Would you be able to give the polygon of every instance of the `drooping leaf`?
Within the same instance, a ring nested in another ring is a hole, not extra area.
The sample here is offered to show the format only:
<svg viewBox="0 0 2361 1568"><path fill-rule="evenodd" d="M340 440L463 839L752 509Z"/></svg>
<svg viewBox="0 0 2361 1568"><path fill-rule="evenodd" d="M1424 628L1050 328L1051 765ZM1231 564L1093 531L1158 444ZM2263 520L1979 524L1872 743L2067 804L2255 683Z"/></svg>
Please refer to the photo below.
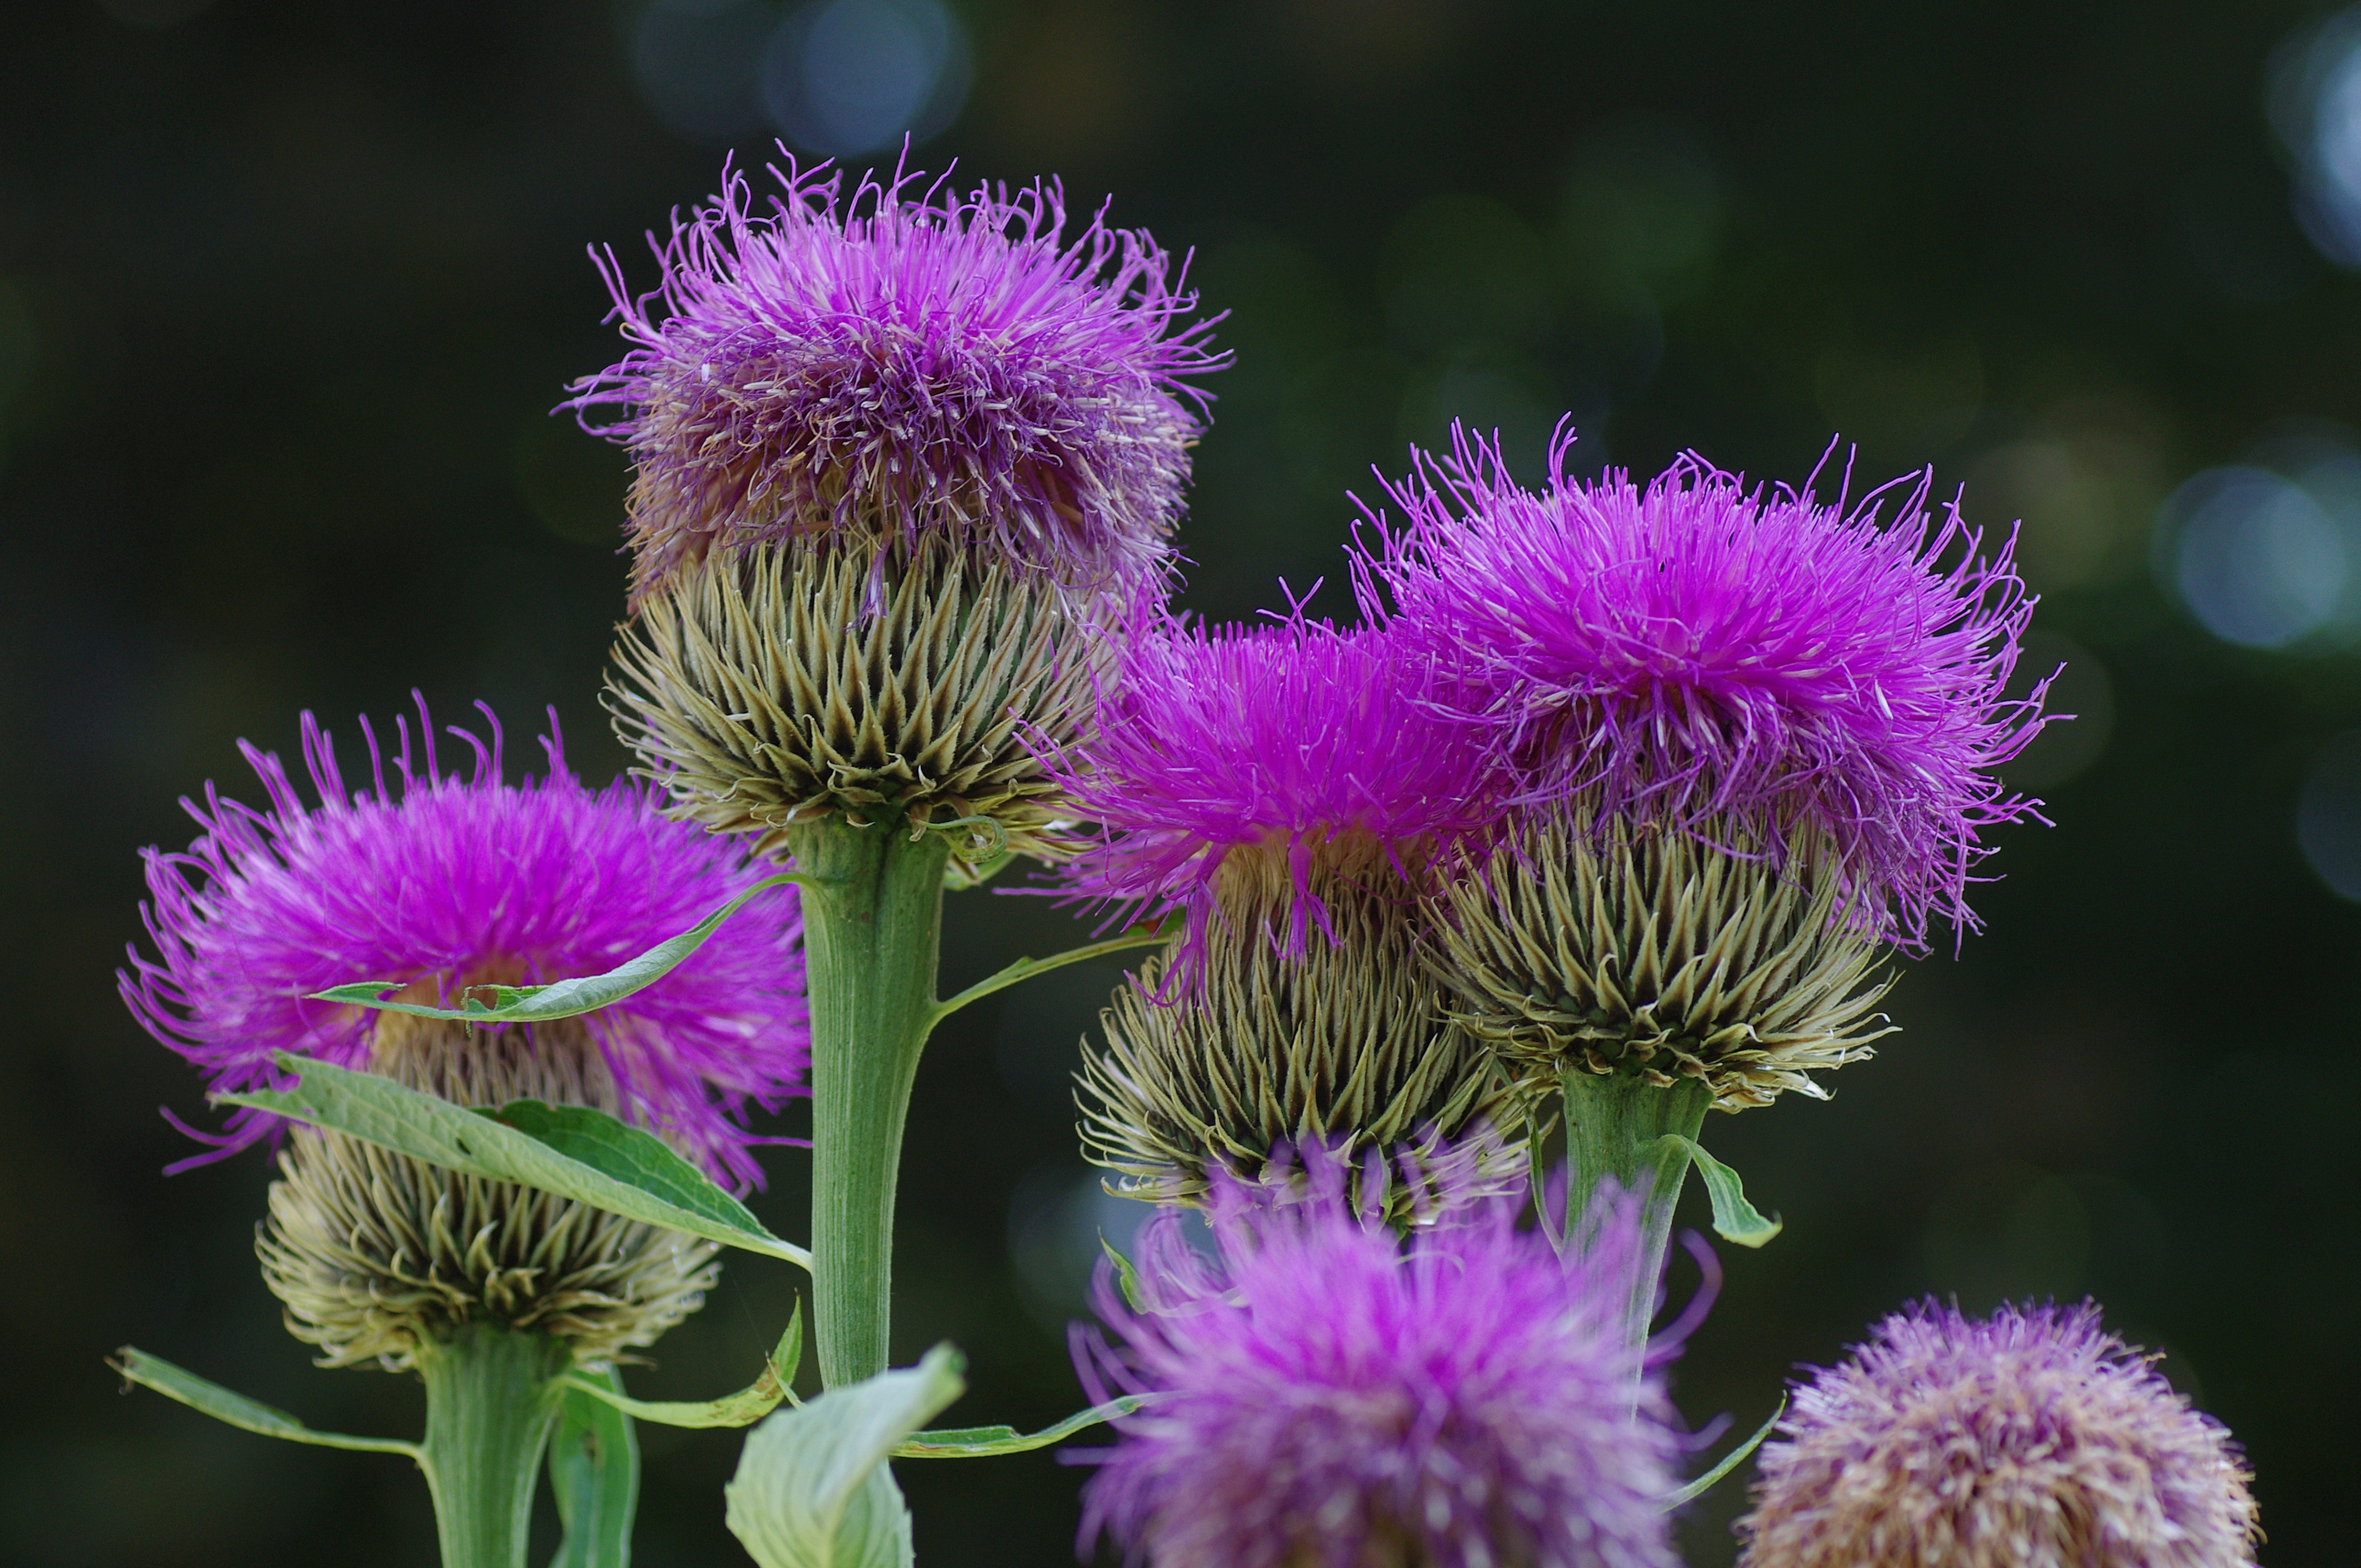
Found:
<svg viewBox="0 0 2361 1568"><path fill-rule="evenodd" d="M417 1461L422 1457L421 1444L401 1440L361 1437L317 1431L282 1411L226 1389L161 1358L126 1344L107 1363L129 1382L146 1387L225 1423L258 1434L308 1444L357 1451L398 1453Z"/></svg>
<svg viewBox="0 0 2361 1568"><path fill-rule="evenodd" d="M891 1452L897 1458L967 1458L1021 1453L1047 1447L1089 1427L1129 1414L1149 1402L1154 1396L1128 1395L1076 1414L1035 1433L1022 1434L1006 1425L916 1431Z"/></svg>
<svg viewBox="0 0 2361 1568"><path fill-rule="evenodd" d="M1712 1206L1714 1230L1726 1240L1748 1247L1761 1247L1781 1232L1784 1223L1775 1215L1766 1218L1748 1202L1737 1173L1707 1153L1696 1141L1677 1134L1665 1135L1664 1142L1677 1145L1686 1152L1705 1182Z"/></svg>
<svg viewBox="0 0 2361 1568"><path fill-rule="evenodd" d="M600 1374L579 1373L572 1376L549 1449L547 1468L565 1539L550 1568L630 1568L631 1531L639 1493L640 1456L632 1420L621 1410L583 1392L582 1383L594 1381L615 1398L621 1398L620 1374L611 1369Z"/></svg>
<svg viewBox="0 0 2361 1568"><path fill-rule="evenodd" d="M710 1401L672 1402L642 1401L622 1395L618 1385L602 1385L579 1374L567 1378L570 1392L596 1399L632 1417L657 1424L691 1429L748 1426L770 1413L785 1398L792 1399L791 1386L800 1364L802 1343L801 1315L799 1308L761 1376L746 1388Z"/></svg>
<svg viewBox="0 0 2361 1568"><path fill-rule="evenodd" d="M480 1024L551 1021L592 1012L648 987L696 951L724 920L762 891L789 883L807 883L818 880L805 873L785 872L752 884L684 934L671 938L604 974L567 979L539 986L485 985L468 988L456 1010L390 1000L407 982L366 981L336 986L312 995L309 999L402 1013L428 1018Z"/></svg>
<svg viewBox="0 0 2361 1568"><path fill-rule="evenodd" d="M341 1133L466 1174L521 1183L587 1203L592 1207L810 1267L808 1252L771 1234L742 1204L650 1135L586 1107L550 1107L522 1101L494 1111L471 1111L385 1078L280 1052L276 1058L281 1068L300 1076L295 1089L213 1095L214 1102L258 1108ZM544 1141L529 1128L548 1130L555 1142Z"/></svg>
<svg viewBox="0 0 2361 1568"><path fill-rule="evenodd" d="M749 1434L735 1477L726 1488L728 1525L762 1568L910 1568L912 1553L908 1512L885 1461L895 1446L963 1392L962 1357L948 1345L937 1345L915 1367L884 1373L860 1383L829 1390L805 1405L774 1412Z"/></svg>
<svg viewBox="0 0 2361 1568"><path fill-rule="evenodd" d="M1788 1398L1783 1393L1778 1405L1762 1426L1748 1439L1707 1472L1675 1490L1664 1505L1668 1509L1693 1501L1727 1476L1762 1444L1770 1434L1785 1409Z"/></svg>

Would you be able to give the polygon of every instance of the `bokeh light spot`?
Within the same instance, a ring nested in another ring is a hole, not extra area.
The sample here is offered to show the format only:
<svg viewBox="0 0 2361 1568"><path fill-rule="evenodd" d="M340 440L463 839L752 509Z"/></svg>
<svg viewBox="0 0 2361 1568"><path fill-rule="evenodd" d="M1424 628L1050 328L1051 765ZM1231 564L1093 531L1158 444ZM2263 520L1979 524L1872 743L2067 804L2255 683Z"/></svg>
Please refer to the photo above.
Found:
<svg viewBox="0 0 2361 1568"><path fill-rule="evenodd" d="M792 141L832 156L875 151L908 137L919 142L947 127L965 101L970 72L962 28L937 0L825 0L797 11L782 26L761 61L763 93L773 120Z"/></svg>
<svg viewBox="0 0 2361 1568"><path fill-rule="evenodd" d="M2345 534L2315 499L2295 482L2266 468L2242 466L2204 470L2168 498L2159 518L2159 565L2167 567L2169 585L2201 624L2224 641L2253 648L2282 649L2327 627L2343 605L2352 565Z"/></svg>
<svg viewBox="0 0 2361 1568"><path fill-rule="evenodd" d="M2297 839L2305 859L2316 874L2341 897L2361 903L2361 730L2340 736L2323 748L2307 778L2300 796L2296 818Z"/></svg>

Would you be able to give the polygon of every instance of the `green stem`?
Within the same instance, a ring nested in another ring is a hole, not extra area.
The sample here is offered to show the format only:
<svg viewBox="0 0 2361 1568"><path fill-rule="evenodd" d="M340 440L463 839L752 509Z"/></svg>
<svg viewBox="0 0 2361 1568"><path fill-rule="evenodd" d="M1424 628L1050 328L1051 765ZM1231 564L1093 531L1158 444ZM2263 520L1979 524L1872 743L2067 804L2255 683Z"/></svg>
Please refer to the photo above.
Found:
<svg viewBox="0 0 2361 1568"><path fill-rule="evenodd" d="M936 1015L935 990L948 840L937 832L912 839L905 822L890 817L862 828L830 818L797 829L792 847L796 869L826 880L802 890L812 1056L814 1197L812 1228L815 1334L823 1382L829 1388L862 1380L886 1369L889 1340L893 1224L904 1125L920 1054Z"/></svg>
<svg viewBox="0 0 2361 1568"><path fill-rule="evenodd" d="M426 1342L416 1358L427 1389L426 1428L421 1460L434 1499L444 1568L525 1568L532 1503L543 1457L564 1398L563 1376L572 1360L566 1342L544 1334L474 1324L450 1339Z"/></svg>
<svg viewBox="0 0 2361 1568"><path fill-rule="evenodd" d="M1602 1179L1611 1179L1642 1200L1640 1266L1626 1313L1626 1342L1635 1347L1645 1343L1669 1243L1674 1215L1690 1159L1685 1148L1659 1141L1671 1133L1696 1139L1713 1100L1710 1089L1700 1080L1684 1078L1666 1088L1654 1087L1632 1071L1601 1075L1573 1069L1561 1074L1572 1182L1566 1218L1569 1237L1576 1234L1585 1205Z"/></svg>

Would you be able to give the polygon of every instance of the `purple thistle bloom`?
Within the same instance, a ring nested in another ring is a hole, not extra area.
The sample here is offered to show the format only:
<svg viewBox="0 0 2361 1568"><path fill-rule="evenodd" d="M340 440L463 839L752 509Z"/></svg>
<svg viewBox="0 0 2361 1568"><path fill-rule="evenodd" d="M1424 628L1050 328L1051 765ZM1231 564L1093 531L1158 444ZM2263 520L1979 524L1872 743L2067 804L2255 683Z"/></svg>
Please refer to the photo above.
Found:
<svg viewBox="0 0 2361 1568"><path fill-rule="evenodd" d="M1987 1320L1971 1320L1930 1299L1883 1321L1842 1366L1814 1370L1760 1457L1754 1511L1739 1524L1752 1568L2232 1568L2253 1563L2257 1513L2237 1449L2222 1425L2192 1409L2146 1358L2102 1329L2098 1306L2002 1308Z"/></svg>
<svg viewBox="0 0 2361 1568"><path fill-rule="evenodd" d="M1339 630L1297 611L1274 625L1207 629L1164 624L1136 634L1101 707L1098 734L1076 752L1050 762L1078 812L1106 829L1102 844L1070 869L1069 886L1147 916L1185 908L1190 925L1182 953L1201 952L1224 868L1242 852L1276 861L1292 896L1270 938L1296 957L1314 925L1333 941L1325 906L1310 885L1315 861L1359 882L1417 874L1438 849L1482 828L1493 810L1485 761L1471 731L1438 713L1440 661L1382 630Z"/></svg>
<svg viewBox="0 0 2361 1568"><path fill-rule="evenodd" d="M1126 1304L1103 1265L1094 1304L1124 1346L1120 1350L1075 1327L1076 1365L1093 1400L1111 1398L1110 1386L1159 1397L1116 1425L1122 1442L1090 1456L1104 1465L1086 1489L1082 1548L1108 1529L1154 1568L1350 1568L1413 1563L1440 1568L1672 1568L1666 1505L1679 1443L1660 1383L1621 1335L1621 1314L1639 1257L1635 1204L1611 1192L1591 1207L1581 1245L1561 1255L1544 1232L1517 1230L1518 1200L1477 1201L1445 1211L1402 1243L1389 1227L1350 1208L1334 1162L1313 1160L1308 1195L1273 1206L1262 1189L1219 1183L1212 1208L1218 1262L1191 1251L1175 1210L1151 1219L1139 1242L1137 1309Z"/></svg>
<svg viewBox="0 0 2361 1568"><path fill-rule="evenodd" d="M142 911L158 959L133 950L118 982L126 1003L157 1038L206 1070L211 1091L291 1086L271 1058L280 1049L366 1069L381 1013L305 999L309 993L363 979L409 981L408 998L443 1006L471 984L531 984L603 971L690 927L763 874L721 840L661 815L655 792L632 780L589 791L566 767L552 710L546 779L502 783L500 728L487 707L492 741L453 729L476 752L472 777L442 774L423 701L419 705L423 773L415 770L408 724L398 720L397 798L365 718L373 789L347 792L328 735L303 714L302 753L322 805L308 809L278 758L240 742L269 800L267 811L223 798L209 783L203 806L182 801L204 830L184 854L145 850L152 905ZM718 1177L760 1184L744 1114L803 1093L807 1047L798 905L790 887L755 898L661 981L584 1018L634 1120L675 1136ZM241 1109L219 1135L174 1124L216 1149L173 1169L223 1157L262 1138L280 1118Z"/></svg>
<svg viewBox="0 0 2361 1568"><path fill-rule="evenodd" d="M1826 825L1873 922L1909 947L1924 948L1930 916L1973 927L1964 898L1982 829L2037 813L2037 802L2007 794L1992 771L2017 754L2041 726L2042 685L2022 702L2003 697L2034 602L2011 565L2012 537L1988 556L1952 503L1938 516L1926 510L1931 474L1828 505L1783 487L1765 492L1687 454L1642 489L1619 470L1587 484L1564 476L1569 433L1552 449L1553 481L1538 495L1515 486L1496 447L1457 431L1450 458L1417 455L1411 477L1388 488L1408 521L1360 560L1366 589L1381 588L1396 601L1396 631L1463 669L1453 711L1481 729L1534 796L1595 792L1603 815L1635 814L1707 833L1731 820L1776 845L1808 816ZM1895 519L1879 515L1900 491Z"/></svg>
<svg viewBox="0 0 2361 1568"><path fill-rule="evenodd" d="M630 447L639 476L631 498L634 599L710 548L861 525L886 538L939 528L1074 586L1133 580L1167 561L1205 395L1180 378L1223 366L1202 342L1211 322L1174 330L1196 302L1181 275L1145 232L1110 228L1099 214L1069 243L1062 191L1056 183L907 194L924 177L898 172L889 184L865 179L840 207L841 174L796 166L773 171L784 189L758 216L744 179L725 167L724 188L713 203L675 219L669 243L652 242L664 273L653 294L633 297L611 252L595 255L631 347L620 363L572 387L585 425ZM614 422L590 426L590 410L620 409Z"/></svg>

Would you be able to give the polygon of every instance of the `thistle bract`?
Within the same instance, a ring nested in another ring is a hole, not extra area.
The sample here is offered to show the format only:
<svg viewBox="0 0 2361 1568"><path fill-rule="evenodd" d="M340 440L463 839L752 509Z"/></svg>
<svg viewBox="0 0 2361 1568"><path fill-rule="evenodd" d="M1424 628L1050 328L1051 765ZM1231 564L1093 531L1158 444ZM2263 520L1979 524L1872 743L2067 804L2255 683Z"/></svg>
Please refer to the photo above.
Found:
<svg viewBox="0 0 2361 1568"><path fill-rule="evenodd" d="M1842 1365L1813 1370L1760 1458L1753 1509L1739 1525L1752 1568L2233 1568L2252 1563L2258 1534L2248 1475L2226 1430L2189 1405L2145 1357L2103 1330L2097 1306L2004 1308L1979 1321L1929 1300L1883 1321Z"/></svg>
<svg viewBox="0 0 2361 1568"><path fill-rule="evenodd" d="M1588 1214L1585 1246L1561 1255L1544 1231L1518 1231L1516 1201L1482 1201L1450 1211L1404 1239L1346 1201L1341 1179L1313 1156L1314 1193L1274 1206L1257 1190L1224 1183L1213 1201L1217 1260L1193 1254L1173 1214L1150 1221L1138 1251L1138 1306L1127 1305L1102 1269L1096 1308L1123 1341L1117 1349L1076 1333L1077 1364L1096 1398L1111 1384L1160 1398L1116 1424L1122 1435L1087 1489L1084 1542L1108 1529L1154 1568L1280 1568L1413 1563L1446 1568L1670 1568L1675 1559L1664 1508L1677 1445L1660 1384L1620 1334L1619 1314L1637 1263L1633 1207L1608 1194Z"/></svg>
<svg viewBox="0 0 2361 1568"><path fill-rule="evenodd" d="M1098 215L1070 239L1062 192L1054 184L950 192L914 173L862 181L844 199L842 175L789 161L764 214L742 177L726 169L722 192L655 246L663 278L653 294L634 297L610 252L599 261L631 351L610 368L576 383L571 409L620 412L597 430L628 445L637 472L630 503L634 600L712 548L823 532L876 543L937 530L1068 586L1098 586L1162 567L1204 400L1181 378L1220 367L1202 343L1208 324L1179 325L1194 303L1172 261L1145 233L1109 227Z"/></svg>
<svg viewBox="0 0 2361 1568"><path fill-rule="evenodd" d="M1858 898L1854 916L1909 946L1923 947L1931 917L1973 926L1964 895L1987 828L2034 812L1993 775L2040 728L2041 687L2021 701L2003 696L2034 603L2012 567L2008 541L1989 554L1953 505L1928 511L1928 476L1883 486L1855 502L1753 486L1687 455L1642 488L1617 470L1587 484L1564 477L1567 438L1552 448L1553 480L1538 494L1517 487L1495 448L1460 433L1450 459L1425 457L1389 492L1408 519L1362 558L1366 583L1394 599L1394 631L1457 669L1454 712L1484 729L1529 796L1592 795L1604 815L1660 823L1714 843L1742 833L1775 865L1801 825L1823 831Z"/></svg>

